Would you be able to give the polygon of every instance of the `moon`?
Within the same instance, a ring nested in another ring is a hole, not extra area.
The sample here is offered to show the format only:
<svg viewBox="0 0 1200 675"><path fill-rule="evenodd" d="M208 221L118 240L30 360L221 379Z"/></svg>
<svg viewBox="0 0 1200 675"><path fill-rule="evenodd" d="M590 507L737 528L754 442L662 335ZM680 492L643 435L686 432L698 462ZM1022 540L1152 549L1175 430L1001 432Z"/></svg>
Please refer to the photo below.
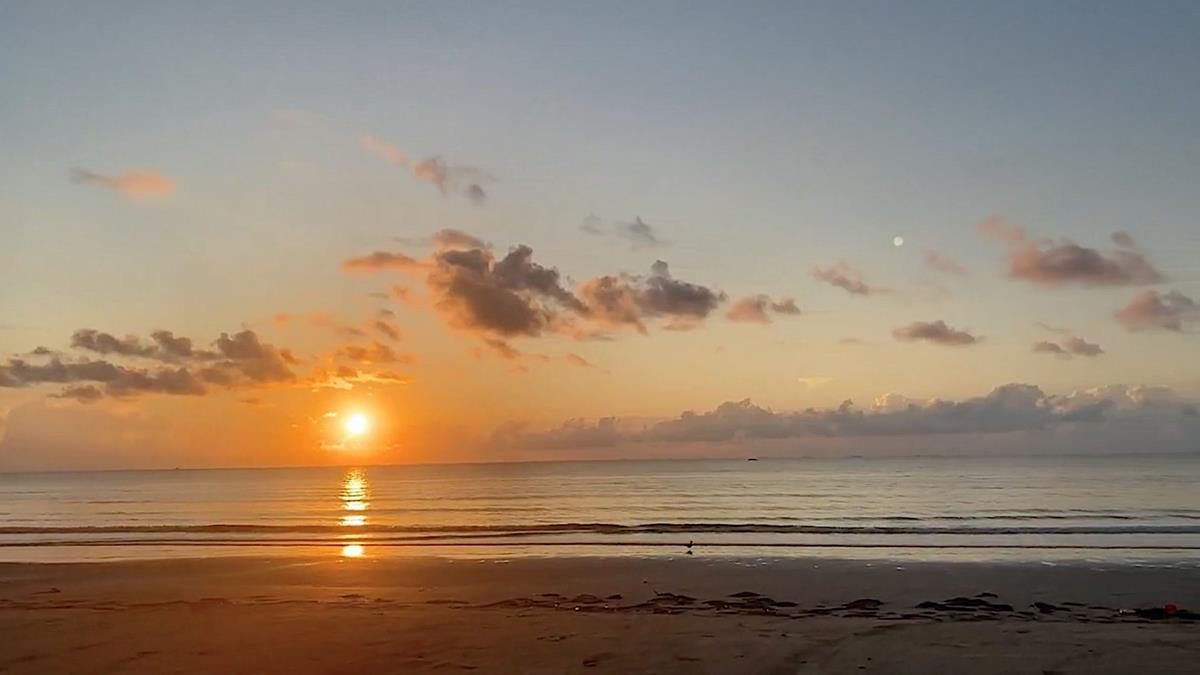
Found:
<svg viewBox="0 0 1200 675"><path fill-rule="evenodd" d="M893 245L896 247L900 247L904 245L905 241L902 236L895 236L892 241Z"/></svg>

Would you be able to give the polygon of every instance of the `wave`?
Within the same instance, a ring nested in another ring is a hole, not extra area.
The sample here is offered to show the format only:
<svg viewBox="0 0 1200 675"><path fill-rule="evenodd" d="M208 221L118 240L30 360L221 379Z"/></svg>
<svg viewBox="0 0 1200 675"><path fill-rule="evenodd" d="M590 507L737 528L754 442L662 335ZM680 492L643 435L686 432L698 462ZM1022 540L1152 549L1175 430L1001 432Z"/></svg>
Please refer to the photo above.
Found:
<svg viewBox="0 0 1200 675"><path fill-rule="evenodd" d="M571 522L546 524L474 525L445 526L435 525L366 525L351 527L336 525L288 525L232 524L180 525L169 524L44 527L0 526L0 535L205 534L284 535L295 534L337 535L437 535L446 537L469 535L494 536L524 536L555 534L641 535L648 534L785 534L808 535L955 535L978 536L1015 535L1131 535L1135 534L1200 535L1200 525L1152 525L1000 526L882 525L878 526L694 522L629 524Z"/></svg>

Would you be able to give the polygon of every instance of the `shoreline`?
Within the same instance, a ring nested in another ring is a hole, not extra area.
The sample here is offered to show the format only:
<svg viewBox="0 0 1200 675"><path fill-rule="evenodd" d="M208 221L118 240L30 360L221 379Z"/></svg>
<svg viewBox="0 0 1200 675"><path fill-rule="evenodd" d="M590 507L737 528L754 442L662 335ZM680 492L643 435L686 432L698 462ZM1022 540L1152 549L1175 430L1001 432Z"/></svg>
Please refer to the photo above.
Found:
<svg viewBox="0 0 1200 675"><path fill-rule="evenodd" d="M0 631L11 638L0 643L0 669L15 673L76 672L444 672L766 672L1119 672L1183 672L1200 656L1200 622L1122 614L1121 610L1177 605L1180 609L1200 609L1200 569L1127 564L867 561L826 558L657 558L593 557L454 559L428 557L318 558L264 556L73 563L0 563ZM289 649L262 654L264 644L287 644Z"/></svg>

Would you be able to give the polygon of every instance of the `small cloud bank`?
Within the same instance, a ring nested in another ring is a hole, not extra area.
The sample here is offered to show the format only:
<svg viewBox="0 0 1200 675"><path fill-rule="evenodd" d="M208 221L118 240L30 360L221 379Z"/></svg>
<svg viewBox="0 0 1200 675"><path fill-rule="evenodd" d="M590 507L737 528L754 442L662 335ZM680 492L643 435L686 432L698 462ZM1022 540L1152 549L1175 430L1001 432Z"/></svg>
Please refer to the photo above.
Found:
<svg viewBox="0 0 1200 675"><path fill-rule="evenodd" d="M1035 385L1013 383L1001 386L986 395L959 401L932 400L920 401L895 394L881 396L865 409L847 401L835 408L785 412L775 411L747 400L726 402L707 412L686 411L675 418L640 426L610 416L591 422L574 418L553 429L537 431L511 424L500 427L490 440L493 446L531 450L573 450L650 443L687 444L732 443L761 440L939 436L944 435L981 435L1049 431L1060 436L1080 427L1106 428L1125 425L1147 426L1176 433L1182 428L1200 428L1200 413L1194 403L1184 401L1165 387L1113 385L1058 395L1048 394Z"/></svg>

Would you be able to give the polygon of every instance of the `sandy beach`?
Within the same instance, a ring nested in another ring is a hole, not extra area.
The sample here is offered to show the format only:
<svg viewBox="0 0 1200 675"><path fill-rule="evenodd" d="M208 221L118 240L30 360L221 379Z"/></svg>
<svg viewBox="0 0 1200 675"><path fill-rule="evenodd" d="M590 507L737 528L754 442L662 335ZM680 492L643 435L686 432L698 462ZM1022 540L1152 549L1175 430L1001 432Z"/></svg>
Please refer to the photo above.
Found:
<svg viewBox="0 0 1200 675"><path fill-rule="evenodd" d="M6 673L791 673L1192 673L1200 653L1200 625L1184 618L1155 619L1120 612L1172 603L1183 609L1200 607L1200 570L1162 567L967 563L890 563L807 559L739 560L724 558L551 558L496 561L370 557L357 559L232 558L69 564L4 564L0 570L0 670Z"/></svg>

